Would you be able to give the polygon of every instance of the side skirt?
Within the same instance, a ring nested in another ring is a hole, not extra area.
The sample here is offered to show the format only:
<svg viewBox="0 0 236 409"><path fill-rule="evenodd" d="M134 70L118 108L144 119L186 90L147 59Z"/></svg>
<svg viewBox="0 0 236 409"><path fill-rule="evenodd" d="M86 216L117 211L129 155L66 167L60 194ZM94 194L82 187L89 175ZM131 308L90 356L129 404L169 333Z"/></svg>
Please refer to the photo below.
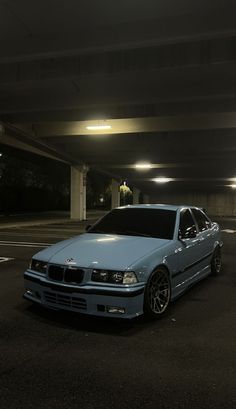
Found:
<svg viewBox="0 0 236 409"><path fill-rule="evenodd" d="M211 268L210 264L208 265L184 281L180 283L172 289L172 293L171 302L177 299L178 298L190 288L196 284L198 282L210 275L211 271Z"/></svg>

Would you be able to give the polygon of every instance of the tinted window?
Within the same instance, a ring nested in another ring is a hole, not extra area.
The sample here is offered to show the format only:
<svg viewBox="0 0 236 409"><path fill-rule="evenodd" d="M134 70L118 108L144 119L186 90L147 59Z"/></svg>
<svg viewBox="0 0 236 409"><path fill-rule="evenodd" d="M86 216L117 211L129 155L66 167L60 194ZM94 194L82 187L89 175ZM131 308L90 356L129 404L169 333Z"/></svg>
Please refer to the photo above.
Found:
<svg viewBox="0 0 236 409"><path fill-rule="evenodd" d="M202 212L198 209L193 208L191 209L198 225L199 229L199 231L203 231L209 228L211 224L207 217L205 216L203 212Z"/></svg>
<svg viewBox="0 0 236 409"><path fill-rule="evenodd" d="M189 209L185 209L181 211L180 216L180 233L182 236L188 234L188 232L193 231L196 233L196 226L193 218Z"/></svg>
<svg viewBox="0 0 236 409"><path fill-rule="evenodd" d="M176 216L176 211L160 209L130 208L125 208L123 209L115 209L110 212L87 232L90 233L101 233L125 235L141 236L145 236L166 239L173 239Z"/></svg>

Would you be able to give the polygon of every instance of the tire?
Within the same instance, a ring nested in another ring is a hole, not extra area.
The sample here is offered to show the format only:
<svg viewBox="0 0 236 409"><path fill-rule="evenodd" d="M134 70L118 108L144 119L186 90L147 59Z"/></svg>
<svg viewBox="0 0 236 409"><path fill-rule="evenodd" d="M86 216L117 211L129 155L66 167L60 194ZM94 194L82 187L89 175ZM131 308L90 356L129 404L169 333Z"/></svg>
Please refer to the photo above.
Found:
<svg viewBox="0 0 236 409"><path fill-rule="evenodd" d="M212 275L219 275L221 271L222 267L222 261L221 250L219 246L217 246L214 251L213 254L211 262L211 271Z"/></svg>
<svg viewBox="0 0 236 409"><path fill-rule="evenodd" d="M171 294L171 288L169 274L167 270L161 266L156 268L150 276L147 283L145 290L144 299L144 313L154 318L158 318L162 317L168 306L170 302Z"/></svg>

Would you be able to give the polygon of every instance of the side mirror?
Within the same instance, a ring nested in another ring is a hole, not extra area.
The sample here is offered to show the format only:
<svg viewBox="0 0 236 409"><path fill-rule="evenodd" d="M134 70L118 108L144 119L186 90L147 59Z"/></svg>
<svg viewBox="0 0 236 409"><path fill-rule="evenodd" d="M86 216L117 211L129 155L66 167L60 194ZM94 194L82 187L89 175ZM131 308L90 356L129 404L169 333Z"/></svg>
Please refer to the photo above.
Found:
<svg viewBox="0 0 236 409"><path fill-rule="evenodd" d="M190 230L189 233L188 237L191 238L195 238L197 236L197 232L195 228L194 228Z"/></svg>
<svg viewBox="0 0 236 409"><path fill-rule="evenodd" d="M197 232L195 228L196 227L192 227L182 232L180 230L179 235L179 239L181 240L185 239L194 238L197 236Z"/></svg>
<svg viewBox="0 0 236 409"><path fill-rule="evenodd" d="M92 227L91 223L89 226L88 224L85 228L85 231L87 231Z"/></svg>

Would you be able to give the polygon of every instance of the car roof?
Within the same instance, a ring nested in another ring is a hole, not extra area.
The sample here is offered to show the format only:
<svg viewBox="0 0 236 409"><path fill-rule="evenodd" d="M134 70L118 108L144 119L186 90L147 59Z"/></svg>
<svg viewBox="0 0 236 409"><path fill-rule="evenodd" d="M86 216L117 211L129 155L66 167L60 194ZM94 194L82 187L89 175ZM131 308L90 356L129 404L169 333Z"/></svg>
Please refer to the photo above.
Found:
<svg viewBox="0 0 236 409"><path fill-rule="evenodd" d="M156 209L171 210L176 211L183 208L187 208L194 207L194 208L197 206L182 205L178 205L160 204L139 204L135 205L130 205L118 207L118 209L131 208L141 208L148 209L146 208L152 209Z"/></svg>

